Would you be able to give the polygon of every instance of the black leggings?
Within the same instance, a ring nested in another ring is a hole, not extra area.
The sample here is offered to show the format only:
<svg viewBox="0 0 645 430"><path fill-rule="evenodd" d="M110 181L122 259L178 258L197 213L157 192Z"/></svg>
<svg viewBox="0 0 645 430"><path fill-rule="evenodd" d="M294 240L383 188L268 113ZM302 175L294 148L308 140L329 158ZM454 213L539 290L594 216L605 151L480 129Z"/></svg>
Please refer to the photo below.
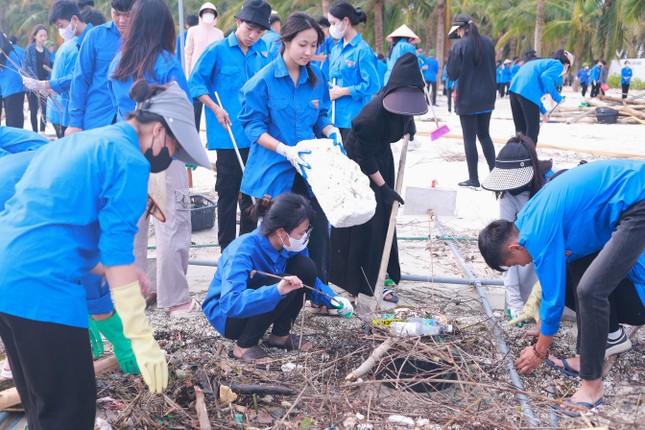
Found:
<svg viewBox="0 0 645 430"><path fill-rule="evenodd" d="M588 84L586 83L580 83L582 91L581 93L583 97L585 97L587 92Z"/></svg>
<svg viewBox="0 0 645 430"><path fill-rule="evenodd" d="M445 89L445 90L447 97L448 108L448 112L451 112L452 110L452 103L453 93L453 89Z"/></svg>
<svg viewBox="0 0 645 430"><path fill-rule="evenodd" d="M493 169L495 165L495 150L489 131L491 112L476 114L460 115L466 159L468 167L469 179L474 181L478 181L478 154L476 144L477 137L479 139L483 153L489 167L489 171Z"/></svg>
<svg viewBox="0 0 645 430"><path fill-rule="evenodd" d="M29 107L31 119L32 128L34 132L38 132L38 124L39 122L38 111L40 107L40 131L44 133L46 122L45 123L46 115L46 105L47 103L46 98L39 97L33 92L29 92L27 98L28 96Z"/></svg>
<svg viewBox="0 0 645 430"><path fill-rule="evenodd" d="M284 336L288 335L303 305L303 297L308 295L308 290L302 288L291 292L277 304L275 308L262 314L247 318L227 318L225 328L225 338L237 340L237 345L242 348L247 348L256 346L269 328L273 323L272 334L276 336ZM287 263L284 274L294 275L301 279L304 284L311 286L315 285L316 279L316 265L309 257L301 254L293 257ZM263 286L277 284L277 279L257 275L246 284L248 289L257 289Z"/></svg>
<svg viewBox="0 0 645 430"><path fill-rule="evenodd" d="M622 99L626 99L627 97L630 85L631 84L621 84L622 90Z"/></svg>
<svg viewBox="0 0 645 430"><path fill-rule="evenodd" d="M33 430L93 430L96 408L96 385L90 346L88 340L88 330L81 328L52 323L40 322L0 313L0 335L5 346L11 367L14 381L27 415L29 428Z"/></svg>
<svg viewBox="0 0 645 430"><path fill-rule="evenodd" d="M510 99L511 107L516 133L521 133L533 140L533 141L537 146L540 124L540 111L539 106L522 96L514 92L510 92Z"/></svg>
<svg viewBox="0 0 645 430"><path fill-rule="evenodd" d="M3 98L3 104L6 116L6 126L24 129L24 99L25 93L21 92Z"/></svg>

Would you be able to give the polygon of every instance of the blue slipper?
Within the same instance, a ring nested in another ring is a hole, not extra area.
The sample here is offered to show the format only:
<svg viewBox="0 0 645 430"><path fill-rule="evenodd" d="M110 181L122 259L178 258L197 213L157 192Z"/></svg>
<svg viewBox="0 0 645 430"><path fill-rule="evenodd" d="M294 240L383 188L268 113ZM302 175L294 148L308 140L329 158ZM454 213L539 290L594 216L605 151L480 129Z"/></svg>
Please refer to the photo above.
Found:
<svg viewBox="0 0 645 430"><path fill-rule="evenodd" d="M545 359L545 363L551 367L564 374L570 377L579 378L579 372L572 368L564 358L558 357L563 367L558 366L552 361L548 359Z"/></svg>
<svg viewBox="0 0 645 430"><path fill-rule="evenodd" d="M581 406L589 410L593 409L603 404L603 400L602 396L599 400L594 403L582 402L577 402L572 400L571 398L564 400L564 403L568 403L574 405ZM564 409L561 405L552 405L552 408L559 411L565 415L573 418L580 417L581 413L577 411L572 411Z"/></svg>
<svg viewBox="0 0 645 430"><path fill-rule="evenodd" d="M391 289L385 288L383 291L383 300L386 301L394 303L398 303L399 299L397 295ZM390 295L390 298L385 298Z"/></svg>

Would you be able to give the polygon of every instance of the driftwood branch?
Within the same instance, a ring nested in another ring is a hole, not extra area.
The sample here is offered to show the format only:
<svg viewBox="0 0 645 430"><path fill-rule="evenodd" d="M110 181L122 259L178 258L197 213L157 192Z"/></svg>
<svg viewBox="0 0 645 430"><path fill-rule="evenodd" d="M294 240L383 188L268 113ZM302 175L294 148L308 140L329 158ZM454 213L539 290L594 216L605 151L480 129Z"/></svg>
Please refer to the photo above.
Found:
<svg viewBox="0 0 645 430"><path fill-rule="evenodd" d="M388 338L372 352L372 354L356 369L348 374L345 378L346 381L353 381L365 375L375 366L394 344L395 342L393 338Z"/></svg>
<svg viewBox="0 0 645 430"><path fill-rule="evenodd" d="M264 395L268 394L281 395L286 395L291 396L297 393L291 389L287 387L276 385L248 384L230 383L229 387L232 391L238 394L255 394Z"/></svg>
<svg viewBox="0 0 645 430"><path fill-rule="evenodd" d="M204 394L202 390L199 386L194 386L195 393L196 399L195 407L199 424L199 430L211 430L210 419L209 419L204 397Z"/></svg>

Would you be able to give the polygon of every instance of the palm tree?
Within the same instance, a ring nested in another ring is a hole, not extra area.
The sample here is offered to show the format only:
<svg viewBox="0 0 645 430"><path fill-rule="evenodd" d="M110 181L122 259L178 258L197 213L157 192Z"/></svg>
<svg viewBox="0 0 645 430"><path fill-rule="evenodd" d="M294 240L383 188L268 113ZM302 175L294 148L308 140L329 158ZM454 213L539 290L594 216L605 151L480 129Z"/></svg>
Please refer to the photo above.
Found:
<svg viewBox="0 0 645 430"><path fill-rule="evenodd" d="M537 0L536 19L535 30L534 45L534 49L539 57L541 55L542 41L542 37L544 22L544 0Z"/></svg>

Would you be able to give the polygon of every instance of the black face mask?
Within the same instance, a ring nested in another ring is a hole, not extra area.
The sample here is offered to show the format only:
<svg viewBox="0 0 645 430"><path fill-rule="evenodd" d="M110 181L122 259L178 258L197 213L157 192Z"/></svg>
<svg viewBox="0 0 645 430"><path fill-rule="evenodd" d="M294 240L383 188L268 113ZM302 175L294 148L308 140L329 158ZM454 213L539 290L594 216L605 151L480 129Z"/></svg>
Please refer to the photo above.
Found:
<svg viewBox="0 0 645 430"><path fill-rule="evenodd" d="M153 155L154 137L151 147L147 149L144 155L150 164L152 174L153 173L158 173L163 171L167 169L170 165L172 161L172 157L170 156L169 151L166 145L166 136L164 136L164 146L156 156Z"/></svg>

